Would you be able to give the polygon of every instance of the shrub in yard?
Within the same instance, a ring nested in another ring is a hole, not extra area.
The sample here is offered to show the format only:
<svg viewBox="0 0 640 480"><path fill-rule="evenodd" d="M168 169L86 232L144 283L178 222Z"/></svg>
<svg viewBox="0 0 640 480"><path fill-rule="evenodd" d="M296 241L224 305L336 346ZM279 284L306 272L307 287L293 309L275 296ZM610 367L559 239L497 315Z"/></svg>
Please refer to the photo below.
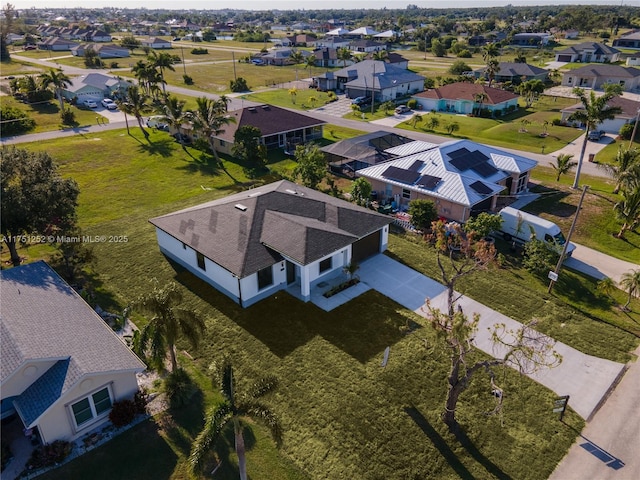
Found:
<svg viewBox="0 0 640 480"><path fill-rule="evenodd" d="M626 123L620 128L619 133L620 137L624 140L628 140L631 139L631 135L633 134L634 124L632 123ZM636 139L638 136L638 134L636 134Z"/></svg>
<svg viewBox="0 0 640 480"><path fill-rule="evenodd" d="M52 443L37 447L33 452L27 464L28 469L37 469L52 466L63 461L71 452L72 446L69 442L61 440L57 440Z"/></svg>
<svg viewBox="0 0 640 480"><path fill-rule="evenodd" d="M12 135L29 131L35 127L35 121L29 117L26 113L17 108L2 105L0 108L0 122L2 122L2 131L3 135Z"/></svg>
<svg viewBox="0 0 640 480"><path fill-rule="evenodd" d="M195 55L199 55L208 54L208 49L206 48L195 48L191 50L191 53Z"/></svg>
<svg viewBox="0 0 640 480"><path fill-rule="evenodd" d="M194 82L192 77L186 74L183 75L183 80L186 85L193 85Z"/></svg>
<svg viewBox="0 0 640 480"><path fill-rule="evenodd" d="M524 253L523 266L529 271L535 275L545 278L550 270L554 270L555 267L559 258L558 254L547 247L544 242L538 239L534 239L524 244Z"/></svg>
<svg viewBox="0 0 640 480"><path fill-rule="evenodd" d="M246 81L243 77L239 77L235 80L230 80L230 88L232 92L241 92L249 90L249 88Z"/></svg>
<svg viewBox="0 0 640 480"><path fill-rule="evenodd" d="M413 98L407 101L407 107L413 110L414 108L415 110L418 104L416 99Z"/></svg>
<svg viewBox="0 0 640 480"><path fill-rule="evenodd" d="M67 108L61 113L61 119L63 124L67 125L71 125L76 123L75 115L73 111Z"/></svg>
<svg viewBox="0 0 640 480"><path fill-rule="evenodd" d="M471 217L464 225L464 230L468 233L475 232L478 238L483 238L488 236L493 231L499 231L503 221L501 216L497 214L491 214L487 212L482 212L475 217Z"/></svg>
<svg viewBox="0 0 640 480"><path fill-rule="evenodd" d="M149 395L145 389L140 389L134 396L133 402L135 406L135 410L136 414L143 414L143 415L147 413L147 406L149 399Z"/></svg>
<svg viewBox="0 0 640 480"><path fill-rule="evenodd" d="M179 368L167 376L165 380L164 389L170 404L171 408L178 408L186 405L196 392L197 392L198 388L185 370Z"/></svg>
<svg viewBox="0 0 640 480"><path fill-rule="evenodd" d="M109 415L109 419L115 427L121 427L127 425L132 422L136 415L137 411L137 407L134 401L126 399L118 402L114 402L112 409Z"/></svg>
<svg viewBox="0 0 640 480"><path fill-rule="evenodd" d="M562 125L562 121L561 118L555 117L557 118L553 118L551 122L553 126L558 126Z"/></svg>

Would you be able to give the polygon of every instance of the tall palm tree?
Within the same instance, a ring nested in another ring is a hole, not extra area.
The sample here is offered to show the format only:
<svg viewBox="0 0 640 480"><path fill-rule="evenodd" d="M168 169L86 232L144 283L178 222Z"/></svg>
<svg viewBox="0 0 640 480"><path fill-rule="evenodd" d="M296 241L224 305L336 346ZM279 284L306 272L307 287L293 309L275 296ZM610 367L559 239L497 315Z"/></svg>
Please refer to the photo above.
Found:
<svg viewBox="0 0 640 480"><path fill-rule="evenodd" d="M555 165L553 162L550 162L551 167L556 171L556 181L560 180L561 175L568 173L576 166L577 166L577 162L572 162L573 155L569 154L560 154L556 159Z"/></svg>
<svg viewBox="0 0 640 480"><path fill-rule="evenodd" d="M619 238L624 238L624 235L627 230L634 230L640 223L640 188L636 187L635 189L630 191L622 190L622 199L614 205L614 210L616 217L622 221L623 223L616 237Z"/></svg>
<svg viewBox="0 0 640 480"><path fill-rule="evenodd" d="M140 128L146 139L148 139L149 133L144 128L142 122L143 116L150 111L150 106L148 102L148 96L141 92L137 85L130 85L127 90L124 99L119 102L119 106L124 113L135 116L138 122Z"/></svg>
<svg viewBox="0 0 640 480"><path fill-rule="evenodd" d="M640 292L640 270L633 270L624 274L623 274L620 281L620 285L628 294L628 298L626 303L623 307L623 310L627 310L633 297L638 295Z"/></svg>
<svg viewBox="0 0 640 480"><path fill-rule="evenodd" d="M313 54L306 57L306 65L309 69L309 77L313 76L312 75L312 69L316 64L316 58Z"/></svg>
<svg viewBox="0 0 640 480"><path fill-rule="evenodd" d="M603 95L598 97L592 89L588 96L584 89L577 87L573 89L573 93L579 98L584 108L576 111L568 117L568 121L584 124L586 129L581 150L574 181L572 188L577 189L579 186L579 179L587 143L588 133L604 121L615 118L617 114L621 113L622 109L617 106L609 106L608 103L614 98L622 95L622 87L617 84L605 84Z"/></svg>
<svg viewBox="0 0 640 480"><path fill-rule="evenodd" d="M292 50L291 55L290 53L289 60L294 64L300 64L304 62L305 60L304 56L300 50Z"/></svg>
<svg viewBox="0 0 640 480"><path fill-rule="evenodd" d="M218 164L220 164L220 160L214 142L214 137L224 132L224 126L236 121L234 118L227 115L227 108L229 101L227 96L214 100L203 97L196 98L197 108L189 112L194 126L194 130L199 131L208 142Z"/></svg>
<svg viewBox="0 0 640 480"><path fill-rule="evenodd" d="M211 408L206 414L204 427L194 442L189 459L189 467L194 473L200 469L205 456L227 426L233 423L235 438L235 447L238 458L239 475L241 480L247 480L244 437L242 431L241 417L251 417L265 424L269 429L274 439L279 446L282 442L282 428L276 415L269 407L259 401L261 397L273 391L277 386L277 380L273 377L267 377L256 382L249 391L244 394L237 393L232 363L229 358L225 358L217 370L216 381L220 382L220 389L224 399L222 403Z"/></svg>
<svg viewBox="0 0 640 480"><path fill-rule="evenodd" d="M482 53L483 59L486 63L491 59L498 57L500 54L500 49L496 43L487 43L482 49Z"/></svg>
<svg viewBox="0 0 640 480"><path fill-rule="evenodd" d="M625 149L621 146L618 150L613 164L602 163L597 165L606 171L616 182L613 192L614 194L618 193L625 182L629 183L633 176L640 177L640 152L636 149Z"/></svg>
<svg viewBox="0 0 640 480"><path fill-rule="evenodd" d="M494 58L490 58L487 62L485 72L489 80L488 85L490 87L496 75L500 70L500 68L498 60Z"/></svg>
<svg viewBox="0 0 640 480"><path fill-rule="evenodd" d="M63 71L51 69L49 71L41 74L40 77L42 88L47 88L51 85L53 86L57 98L59 102L61 115L64 114L64 104L62 94L63 89L71 85L71 80Z"/></svg>
<svg viewBox="0 0 640 480"><path fill-rule="evenodd" d="M373 60L384 61L389 57L388 52L387 50L378 50L373 53L372 59L373 57Z"/></svg>
<svg viewBox="0 0 640 480"><path fill-rule="evenodd" d="M134 305L142 311L153 316L147 325L142 329L139 339L139 353L145 354L149 349L150 360L161 367L168 351L171 360L172 372L178 369L175 348L175 344L182 334L195 349L205 329L204 320L193 310L179 307L183 300L182 294L175 283L171 282L161 288L156 283L152 291L140 297Z"/></svg>
<svg viewBox="0 0 640 480"><path fill-rule="evenodd" d="M478 105L477 110L477 115L480 116L482 110L482 106L483 104L488 98L487 94L483 92L474 95L474 102Z"/></svg>
<svg viewBox="0 0 640 480"><path fill-rule="evenodd" d="M184 110L185 101L181 100L174 96L169 96L161 105L161 109L165 119L169 125L175 129L179 135L178 134L178 139L183 149L185 149L184 140L180 130L183 123L186 119L186 113Z"/></svg>
<svg viewBox="0 0 640 480"><path fill-rule="evenodd" d="M160 76L162 85L163 94L166 98L166 91L164 73L165 69L175 71L173 64L173 59L171 55L165 52L159 53L159 55L156 51L152 51L149 57L150 62L154 67L159 69Z"/></svg>

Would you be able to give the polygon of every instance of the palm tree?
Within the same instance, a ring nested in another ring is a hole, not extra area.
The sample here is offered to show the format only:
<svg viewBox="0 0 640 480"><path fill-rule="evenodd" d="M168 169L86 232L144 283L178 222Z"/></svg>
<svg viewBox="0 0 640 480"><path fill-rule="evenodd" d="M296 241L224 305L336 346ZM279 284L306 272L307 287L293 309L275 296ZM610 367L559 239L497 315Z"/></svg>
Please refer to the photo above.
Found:
<svg viewBox="0 0 640 480"><path fill-rule="evenodd" d="M374 61L375 60L380 61L384 61L389 57L388 52L387 50L378 50L374 52L372 57Z"/></svg>
<svg viewBox="0 0 640 480"><path fill-rule="evenodd" d="M235 122L234 118L227 115L227 108L229 100L227 97L221 97L217 100L209 99L205 97L200 97L196 99L197 104L197 108L189 112L194 126L194 130L201 132L202 136L207 140L218 164L220 164L220 159L214 144L214 137L224 132L224 127L230 123Z"/></svg>
<svg viewBox="0 0 640 480"><path fill-rule="evenodd" d="M149 58L151 63L154 67L159 69L162 86L163 94L166 98L166 92L164 74L164 70L168 69L175 72L173 65L173 59L171 55L165 52L159 54L153 50Z"/></svg>
<svg viewBox="0 0 640 480"><path fill-rule="evenodd" d="M304 62L305 61L304 56L301 51L297 50L293 50L290 55L289 57L290 61L294 64L299 64Z"/></svg>
<svg viewBox="0 0 640 480"><path fill-rule="evenodd" d="M623 198L613 206L616 217L622 221L623 223L616 237L619 238L624 238L624 235L627 230L634 230L640 223L640 187L629 191L621 190Z"/></svg>
<svg viewBox="0 0 640 480"><path fill-rule="evenodd" d="M613 192L615 195L619 192L624 183L628 183L634 176L640 178L640 152L636 149L625 149L620 147L617 153L613 164L598 164L598 166L606 171L616 182Z"/></svg>
<svg viewBox="0 0 640 480"><path fill-rule="evenodd" d="M215 369L224 401L220 404L211 408L206 414L204 427L194 442L189 458L189 467L193 473L197 472L201 467L206 454L220 436L225 427L232 423L234 428L236 453L238 457L238 467L241 480L247 480L244 437L242 431L241 417L251 417L265 424L269 429L274 439L279 446L282 442L282 428L276 415L269 407L259 401L261 397L273 391L277 386L277 380L273 377L267 377L256 382L249 391L244 394L237 394L232 364L229 358L225 358L219 368Z"/></svg>
<svg viewBox="0 0 640 480"><path fill-rule="evenodd" d="M145 137L148 139L149 133L144 128L142 122L143 116L150 111L150 107L148 103L148 96L141 92L137 85L130 85L128 88L124 99L119 102L119 106L124 113L135 116L138 122L139 126ZM127 131L128 129L128 122L127 124Z"/></svg>
<svg viewBox="0 0 640 480"><path fill-rule="evenodd" d="M622 306L623 310L627 310L631 302L632 298L640 293L640 270L633 270L622 275L620 282L620 286L628 293L628 297L627 301L623 307Z"/></svg>
<svg viewBox="0 0 640 480"><path fill-rule="evenodd" d="M314 67L316 63L316 58L313 54L306 57L306 65L309 69L309 77L313 76L312 75L312 67Z"/></svg>
<svg viewBox="0 0 640 480"><path fill-rule="evenodd" d="M150 89L152 84L156 79L158 73L154 67L149 63L142 60L138 60L138 62L132 67L132 71L137 79L139 84L143 89L147 95L151 95Z"/></svg>
<svg viewBox="0 0 640 480"><path fill-rule="evenodd" d="M572 188L577 189L579 186L579 178L587 143L587 139L589 131L594 129L603 121L612 119L623 110L617 106L609 106L608 103L614 98L622 95L622 87L617 84L605 84L604 90L605 92L602 96L597 97L593 89L588 96L584 89L577 87L573 89L573 93L579 98L584 108L576 111L568 117L568 122L577 122L585 125L586 129L574 181Z"/></svg>
<svg viewBox="0 0 640 480"><path fill-rule="evenodd" d="M610 298L613 293L617 289L616 284L612 278L606 276L597 282L596 290L601 293Z"/></svg>
<svg viewBox="0 0 640 480"><path fill-rule="evenodd" d="M154 316L142 330L139 339L139 353L144 354L148 349L152 363L162 366L168 350L173 373L178 369L175 349L175 345L181 334L190 342L193 348L197 348L200 339L205 329L205 322L193 310L177 307L183 300L183 296L175 283L171 282L161 288L156 283L152 291L140 297L135 304L141 311Z"/></svg>
<svg viewBox="0 0 640 480"><path fill-rule="evenodd" d="M561 175L569 173L578 163L571 161L574 155L568 154L560 154L556 159L555 165L553 162L550 162L551 167L556 171L556 181L559 182Z"/></svg>
<svg viewBox="0 0 640 480"><path fill-rule="evenodd" d="M488 86L490 87L496 75L500 71L499 61L494 58L490 58L487 62L485 72L489 80Z"/></svg>
<svg viewBox="0 0 640 480"><path fill-rule="evenodd" d="M500 54L500 49L496 43L490 43L485 45L482 49L482 53L483 59L487 62L491 59L498 57Z"/></svg>
<svg viewBox="0 0 640 480"><path fill-rule="evenodd" d="M185 101L181 100L174 96L169 96L161 106L162 112L168 124L176 130L178 134L178 139L183 149L185 149L184 140L180 130L182 125L185 120L185 113L184 109Z"/></svg>
<svg viewBox="0 0 640 480"><path fill-rule="evenodd" d="M474 95L474 100L478 105L477 112L477 114L479 117L482 110L482 106L483 104L488 98L487 94L483 92Z"/></svg>
<svg viewBox="0 0 640 480"><path fill-rule="evenodd" d="M337 49L337 57L338 59L343 61L343 67L346 67L346 63L352 59L352 54L351 50L345 47L342 47Z"/></svg>
<svg viewBox="0 0 640 480"><path fill-rule="evenodd" d="M49 72L42 73L40 76L41 87L45 89L52 85L53 85L56 96L59 102L61 115L64 113L64 104L62 94L62 90L66 87L70 86L72 82L70 78L60 70L49 69Z"/></svg>

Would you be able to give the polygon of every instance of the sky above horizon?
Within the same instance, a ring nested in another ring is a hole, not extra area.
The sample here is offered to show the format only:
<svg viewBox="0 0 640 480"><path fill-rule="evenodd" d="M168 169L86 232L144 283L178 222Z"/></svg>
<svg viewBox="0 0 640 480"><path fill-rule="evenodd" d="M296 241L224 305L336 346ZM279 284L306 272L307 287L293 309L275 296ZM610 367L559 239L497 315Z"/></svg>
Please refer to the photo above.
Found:
<svg viewBox="0 0 640 480"><path fill-rule="evenodd" d="M271 9L290 10L315 9L376 9L386 7L390 9L404 9L408 5L412 4L422 8L465 8L483 6L504 6L510 4L514 6L573 4L611 5L640 6L640 0L509 0L457 0L453 6L451 0L350 0L346 2L342 0L325 0L318 2L299 0L237 0L229 1L195 0L186 0L179 2L171 0L48 0L44 2L39 0L9 0L18 9L23 9L35 7L39 9L50 8L101 8L105 7L128 8L169 9L198 9L219 10L227 8L250 10L267 10Z"/></svg>

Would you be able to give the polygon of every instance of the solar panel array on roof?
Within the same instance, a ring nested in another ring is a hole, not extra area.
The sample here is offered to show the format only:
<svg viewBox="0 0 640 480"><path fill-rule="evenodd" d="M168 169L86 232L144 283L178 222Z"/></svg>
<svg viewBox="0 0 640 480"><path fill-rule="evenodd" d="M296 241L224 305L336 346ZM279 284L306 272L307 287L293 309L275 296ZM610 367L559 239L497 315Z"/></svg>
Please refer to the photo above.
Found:
<svg viewBox="0 0 640 480"><path fill-rule="evenodd" d="M463 148L449 154L449 156L451 159L450 163L457 169L462 172L471 169L477 165L488 161L489 158L479 151L475 151L471 152L465 149ZM462 151L466 150L466 153Z"/></svg>
<svg viewBox="0 0 640 480"><path fill-rule="evenodd" d="M459 157L466 156L470 151L463 147L448 154L448 156L452 159Z"/></svg>
<svg viewBox="0 0 640 480"><path fill-rule="evenodd" d="M480 181L477 181L471 184L470 183L470 187L478 193L481 194L488 194L492 192L492 189Z"/></svg>
<svg viewBox="0 0 640 480"><path fill-rule="evenodd" d="M483 162L478 164L471 167L472 170L480 175L485 178L489 177L493 175L499 171L494 166L487 162Z"/></svg>
<svg viewBox="0 0 640 480"><path fill-rule="evenodd" d="M416 186L419 186L423 188L431 190L440 182L441 178L433 176L428 175L424 175L420 177L416 183Z"/></svg>
<svg viewBox="0 0 640 480"><path fill-rule="evenodd" d="M382 174L383 177L403 183L411 185L420 177L420 174L417 172L392 166L389 166Z"/></svg>
<svg viewBox="0 0 640 480"><path fill-rule="evenodd" d="M418 171L423 167L424 163L424 162L420 160L416 160L411 166L409 166L408 170L415 171L417 172Z"/></svg>

